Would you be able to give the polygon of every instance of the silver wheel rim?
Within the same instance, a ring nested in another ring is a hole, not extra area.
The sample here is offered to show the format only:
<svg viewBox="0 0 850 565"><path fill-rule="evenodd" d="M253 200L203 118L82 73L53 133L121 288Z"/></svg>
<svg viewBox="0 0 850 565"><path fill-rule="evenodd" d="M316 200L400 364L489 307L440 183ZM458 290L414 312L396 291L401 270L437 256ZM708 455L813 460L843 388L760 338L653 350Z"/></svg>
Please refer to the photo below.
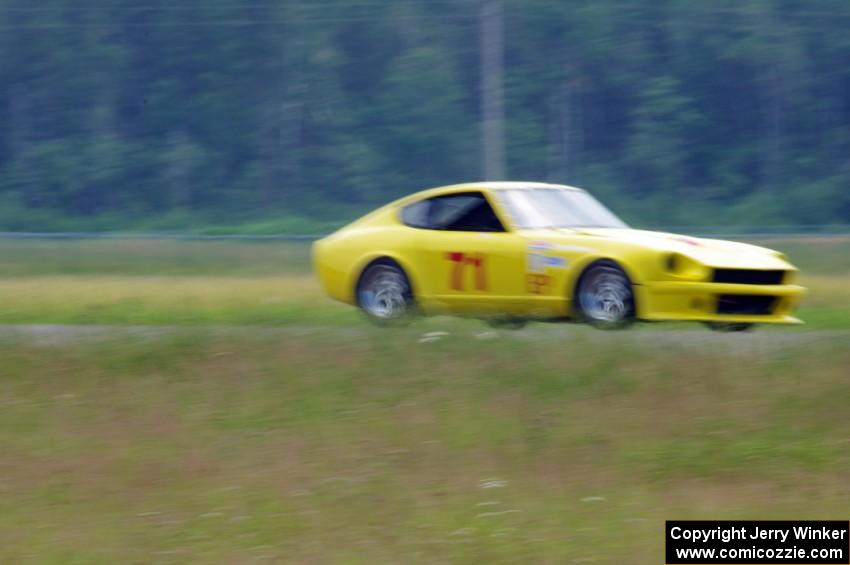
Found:
<svg viewBox="0 0 850 565"><path fill-rule="evenodd" d="M622 321L630 314L631 306L631 291L629 282L622 273L615 269L607 267L598 267L585 276L579 294L579 300L581 309L586 316L595 321L610 323Z"/></svg>
<svg viewBox="0 0 850 565"><path fill-rule="evenodd" d="M391 319L401 317L408 309L408 286L404 275L396 268L384 265L372 267L368 272L359 292L360 304L365 311L376 318L385 319Z"/></svg>

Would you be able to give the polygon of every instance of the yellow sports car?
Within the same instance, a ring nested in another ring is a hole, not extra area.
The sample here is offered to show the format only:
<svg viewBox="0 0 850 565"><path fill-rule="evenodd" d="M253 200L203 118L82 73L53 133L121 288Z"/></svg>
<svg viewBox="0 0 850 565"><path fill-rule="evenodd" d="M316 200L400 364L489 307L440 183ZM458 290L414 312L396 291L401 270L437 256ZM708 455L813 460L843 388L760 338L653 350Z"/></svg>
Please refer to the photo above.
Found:
<svg viewBox="0 0 850 565"><path fill-rule="evenodd" d="M602 328L623 327L634 321L688 320L704 322L716 330L742 331L757 323L786 324L801 323L791 314L805 289L794 284L797 271L782 253L754 245L631 229L582 188L525 182L482 182L429 189L388 204L313 244L313 265L326 292L334 299L360 307L374 322L385 323L406 320L414 314L448 313L480 317L497 326L520 327L529 320L584 321Z"/></svg>

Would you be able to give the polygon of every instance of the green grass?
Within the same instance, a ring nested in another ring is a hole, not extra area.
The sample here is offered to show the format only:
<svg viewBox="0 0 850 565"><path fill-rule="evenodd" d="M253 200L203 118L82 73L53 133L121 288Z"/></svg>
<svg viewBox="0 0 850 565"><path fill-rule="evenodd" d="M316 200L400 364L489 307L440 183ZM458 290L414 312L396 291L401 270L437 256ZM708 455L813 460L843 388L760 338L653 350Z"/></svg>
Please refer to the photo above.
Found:
<svg viewBox="0 0 850 565"><path fill-rule="evenodd" d="M567 563L591 559L596 563L661 563L664 519L732 518L845 519L848 506L846 408L850 398L850 353L838 343L782 347L741 347L739 342L668 347L628 334L601 343L580 328L567 339L477 339L465 329L435 343L418 343L418 331L329 331L316 336L211 334L195 330L155 337L120 337L48 347L6 341L0 344L0 563L243 563L262 561L297 563Z"/></svg>
<svg viewBox="0 0 850 565"><path fill-rule="evenodd" d="M13 278L47 276L123 276L127 277L182 276L258 277L308 274L310 270L310 243L294 243L273 241L255 242L146 240L0 240L0 272L4 278Z"/></svg>
<svg viewBox="0 0 850 565"><path fill-rule="evenodd" d="M225 276L151 277L87 276L63 276L23 277L0 280L0 296L5 300L0 312L0 323L122 324L137 325L234 325L343 324L361 320L356 310L335 303L322 295L313 279L308 274L277 277L231 277Z"/></svg>
<svg viewBox="0 0 850 565"><path fill-rule="evenodd" d="M435 318L398 330L374 330L352 309L324 299L310 273L307 244L149 241L38 242L0 242L0 323L144 324L186 326L154 336L111 331L96 339L0 340L0 562L5 563L471 563L661 563L664 519L730 518L844 519L850 502L845 473L850 462L844 414L850 398L848 349L829 334L744 335L733 339L676 339L676 332L601 333L588 328L540 328L482 339L480 322ZM770 242L791 255L811 292L800 314L812 328L850 328L850 241ZM452 335L433 343L419 343L422 332L447 329ZM202 328L231 325L283 326L278 330Z"/></svg>
<svg viewBox="0 0 850 565"><path fill-rule="evenodd" d="M311 274L309 243L146 240L100 240L96 241L0 241L0 323L186 324L193 325L226 324L266 325L307 324L359 324L363 321L349 308L326 299ZM811 290L800 312L809 329L850 329L850 239L815 239L802 241L771 241L766 243L787 252L801 269L801 282Z"/></svg>
<svg viewBox="0 0 850 565"><path fill-rule="evenodd" d="M786 254L794 264L804 272L809 272L818 274L843 276L845 280L850 277L850 238L844 237L810 237L812 238L784 240L777 239L755 242L760 245L780 250Z"/></svg>

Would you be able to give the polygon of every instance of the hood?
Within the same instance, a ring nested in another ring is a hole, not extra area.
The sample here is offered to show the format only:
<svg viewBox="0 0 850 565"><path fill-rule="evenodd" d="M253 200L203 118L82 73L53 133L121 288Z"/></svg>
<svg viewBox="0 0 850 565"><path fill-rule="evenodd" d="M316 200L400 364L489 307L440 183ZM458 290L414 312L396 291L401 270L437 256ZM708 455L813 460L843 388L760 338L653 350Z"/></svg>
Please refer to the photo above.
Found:
<svg viewBox="0 0 850 565"><path fill-rule="evenodd" d="M548 239L541 231L537 234L543 239L561 240L560 236L552 237L556 233L567 235L577 235L589 236L588 244L595 238L615 240L662 252L671 252L686 255L707 266L717 268L768 269L777 269L788 270L793 268L781 253L770 249L749 244L729 241L694 237L670 233L630 229L606 228L548 229L549 235Z"/></svg>

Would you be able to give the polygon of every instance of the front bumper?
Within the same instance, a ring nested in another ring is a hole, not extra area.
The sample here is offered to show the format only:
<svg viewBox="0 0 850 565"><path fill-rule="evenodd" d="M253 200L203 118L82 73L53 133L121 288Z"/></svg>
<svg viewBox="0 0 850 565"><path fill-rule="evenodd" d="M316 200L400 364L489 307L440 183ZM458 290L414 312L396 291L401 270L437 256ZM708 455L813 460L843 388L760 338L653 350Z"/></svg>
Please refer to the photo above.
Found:
<svg viewBox="0 0 850 565"><path fill-rule="evenodd" d="M709 321L776 324L798 324L803 322L791 315L806 291L802 286L785 284L781 285L762 285L675 281L661 281L635 285L638 319L657 321L668 320ZM731 297L775 297L768 308L762 313L741 312L733 313L722 313L721 300Z"/></svg>

